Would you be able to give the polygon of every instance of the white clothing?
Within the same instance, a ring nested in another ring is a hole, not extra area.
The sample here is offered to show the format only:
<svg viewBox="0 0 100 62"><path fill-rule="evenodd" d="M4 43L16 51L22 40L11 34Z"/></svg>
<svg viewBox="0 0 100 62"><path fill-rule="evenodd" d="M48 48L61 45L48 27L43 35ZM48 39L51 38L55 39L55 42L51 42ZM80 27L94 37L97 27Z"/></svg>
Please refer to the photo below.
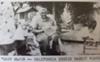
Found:
<svg viewBox="0 0 100 62"><path fill-rule="evenodd" d="M14 39L12 39L15 29L14 22L15 22L14 18L14 14L13 9L11 3L12 2L4 2L3 0L3 4L0 4L0 45L10 44L14 42ZM1 1L0 0L0 2L1 2Z"/></svg>

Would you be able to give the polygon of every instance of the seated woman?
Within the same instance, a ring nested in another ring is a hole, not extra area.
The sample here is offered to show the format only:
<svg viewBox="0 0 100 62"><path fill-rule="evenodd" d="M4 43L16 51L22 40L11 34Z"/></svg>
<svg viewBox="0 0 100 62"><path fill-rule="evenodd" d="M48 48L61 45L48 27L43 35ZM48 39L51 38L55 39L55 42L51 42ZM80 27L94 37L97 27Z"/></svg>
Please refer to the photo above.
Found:
<svg viewBox="0 0 100 62"><path fill-rule="evenodd" d="M54 36L56 32L57 28L56 22L54 18L53 19L52 15L48 14L48 12L46 8L41 7L41 9L38 9L38 13L37 14L33 19L31 24L30 24L33 28L33 34L34 32L36 34L36 38L40 45L41 54L44 55L48 54L47 53L48 46L50 46L49 43L50 45L50 40L52 39L53 39ZM50 38L51 38L51 39L50 39Z"/></svg>

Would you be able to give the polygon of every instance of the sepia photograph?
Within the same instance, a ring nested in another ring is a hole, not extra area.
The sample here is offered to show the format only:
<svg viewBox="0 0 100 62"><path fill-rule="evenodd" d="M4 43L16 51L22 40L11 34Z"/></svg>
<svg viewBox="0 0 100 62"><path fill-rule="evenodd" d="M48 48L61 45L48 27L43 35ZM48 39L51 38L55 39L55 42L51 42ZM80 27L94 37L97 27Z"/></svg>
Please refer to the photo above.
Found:
<svg viewBox="0 0 100 62"><path fill-rule="evenodd" d="M49 2L27 1L21 1L23 2L17 1L13 2L3 1L0 0L0 55L7 56L58 56L77 55L100 55L100 2L72 2L68 1L56 2L53 1Z"/></svg>

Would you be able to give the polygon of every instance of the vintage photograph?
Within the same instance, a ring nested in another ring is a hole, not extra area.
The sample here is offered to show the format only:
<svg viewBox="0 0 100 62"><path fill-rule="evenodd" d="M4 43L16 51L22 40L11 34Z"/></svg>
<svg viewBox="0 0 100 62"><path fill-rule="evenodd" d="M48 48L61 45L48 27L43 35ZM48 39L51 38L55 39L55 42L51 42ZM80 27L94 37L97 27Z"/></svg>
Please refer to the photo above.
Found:
<svg viewBox="0 0 100 62"><path fill-rule="evenodd" d="M28 1L18 2L20 1L14 2L2 1L0 0L0 55L10 56L52 56L75 55L99 55L100 53L100 2L67 2L69 1L61 2L38 2Z"/></svg>

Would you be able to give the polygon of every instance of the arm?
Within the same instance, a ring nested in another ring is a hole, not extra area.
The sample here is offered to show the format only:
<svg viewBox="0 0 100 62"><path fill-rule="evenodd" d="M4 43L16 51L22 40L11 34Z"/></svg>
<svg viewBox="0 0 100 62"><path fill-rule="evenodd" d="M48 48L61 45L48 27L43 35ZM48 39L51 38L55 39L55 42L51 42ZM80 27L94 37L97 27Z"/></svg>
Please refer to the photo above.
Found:
<svg viewBox="0 0 100 62"><path fill-rule="evenodd" d="M57 26L56 21L53 17L52 19L52 27L51 28L56 31L57 30Z"/></svg>
<svg viewBox="0 0 100 62"><path fill-rule="evenodd" d="M45 31L41 29L39 29L39 24L35 24L37 25L33 28L32 32L35 33L43 33Z"/></svg>
<svg viewBox="0 0 100 62"><path fill-rule="evenodd" d="M40 18L36 16L36 17L32 19L32 21L30 25L31 25L33 29L32 30L33 33L41 33L45 31L41 29L37 29L39 28L39 22Z"/></svg>

